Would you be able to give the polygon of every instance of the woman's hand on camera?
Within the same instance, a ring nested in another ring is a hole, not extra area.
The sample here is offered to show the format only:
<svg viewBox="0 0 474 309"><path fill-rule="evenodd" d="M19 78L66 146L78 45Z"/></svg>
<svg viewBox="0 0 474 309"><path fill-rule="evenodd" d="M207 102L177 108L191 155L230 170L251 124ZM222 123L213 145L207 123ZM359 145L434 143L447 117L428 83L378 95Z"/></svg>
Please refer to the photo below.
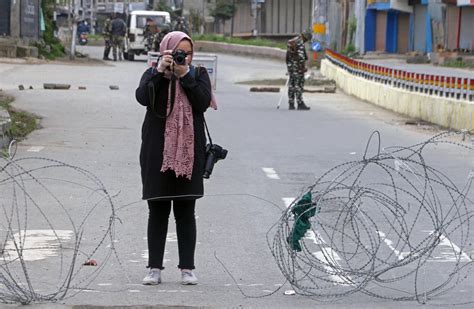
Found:
<svg viewBox="0 0 474 309"><path fill-rule="evenodd" d="M157 69L158 72L163 73L167 70L170 70L171 66L173 63L172 50L168 50L164 51L163 55L160 59Z"/></svg>
<svg viewBox="0 0 474 309"><path fill-rule="evenodd" d="M186 60L186 64L182 65L179 65L175 63L172 64L172 67L176 76L180 78L186 75L189 71L189 66Z"/></svg>

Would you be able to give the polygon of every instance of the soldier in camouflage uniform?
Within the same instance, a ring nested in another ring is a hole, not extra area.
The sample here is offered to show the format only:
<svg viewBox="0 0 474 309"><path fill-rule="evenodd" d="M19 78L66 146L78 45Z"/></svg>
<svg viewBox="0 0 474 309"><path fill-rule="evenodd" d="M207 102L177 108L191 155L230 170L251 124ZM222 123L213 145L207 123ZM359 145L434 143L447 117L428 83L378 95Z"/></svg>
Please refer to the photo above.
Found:
<svg viewBox="0 0 474 309"><path fill-rule="evenodd" d="M106 20L105 20L102 33L105 41L105 47L104 51L103 60L111 60L109 57L110 52L111 48L111 39L112 41L111 34L111 20L108 16Z"/></svg>
<svg viewBox="0 0 474 309"><path fill-rule="evenodd" d="M307 31L288 41L287 48L286 61L289 78L288 87L289 107L290 111L295 109L295 96L298 110L309 110L310 108L303 101L302 95L303 93L305 80L304 75L307 70L306 66L306 62L308 59L304 44L311 38L311 33Z"/></svg>

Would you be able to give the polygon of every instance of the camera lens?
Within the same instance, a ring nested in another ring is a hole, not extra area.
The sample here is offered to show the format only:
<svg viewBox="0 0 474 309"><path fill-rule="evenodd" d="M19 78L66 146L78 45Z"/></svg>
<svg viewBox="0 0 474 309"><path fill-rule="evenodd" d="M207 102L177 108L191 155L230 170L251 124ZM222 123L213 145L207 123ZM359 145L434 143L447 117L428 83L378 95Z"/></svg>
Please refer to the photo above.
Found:
<svg viewBox="0 0 474 309"><path fill-rule="evenodd" d="M186 53L182 51L177 51L173 54L173 58L176 64L180 65L184 65L186 62Z"/></svg>

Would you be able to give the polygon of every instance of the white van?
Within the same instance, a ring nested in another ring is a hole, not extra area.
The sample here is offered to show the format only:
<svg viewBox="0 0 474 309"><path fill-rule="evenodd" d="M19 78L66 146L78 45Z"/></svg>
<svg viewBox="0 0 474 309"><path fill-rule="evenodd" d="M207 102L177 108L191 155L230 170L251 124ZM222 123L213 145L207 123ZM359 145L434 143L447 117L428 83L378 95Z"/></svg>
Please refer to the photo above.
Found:
<svg viewBox="0 0 474 309"><path fill-rule="evenodd" d="M164 11L131 11L127 19L127 33L125 39L124 46L124 58L133 61L136 54L137 55L144 55L146 54L144 37L143 34L147 19L149 18L154 20L157 25L160 26L166 24L170 24L171 21L169 13Z"/></svg>

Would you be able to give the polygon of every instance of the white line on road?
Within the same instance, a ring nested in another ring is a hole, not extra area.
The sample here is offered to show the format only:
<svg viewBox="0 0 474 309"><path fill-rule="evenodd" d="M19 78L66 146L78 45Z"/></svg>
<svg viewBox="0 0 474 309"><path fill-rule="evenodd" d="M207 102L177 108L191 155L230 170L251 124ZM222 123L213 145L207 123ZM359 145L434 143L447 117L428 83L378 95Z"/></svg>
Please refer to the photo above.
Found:
<svg viewBox="0 0 474 309"><path fill-rule="evenodd" d="M34 146L30 147L27 151L28 152L39 152L41 151L46 147L42 146Z"/></svg>
<svg viewBox="0 0 474 309"><path fill-rule="evenodd" d="M294 202L296 198L294 197L283 197L282 199L284 203L287 208Z"/></svg>
<svg viewBox="0 0 474 309"><path fill-rule="evenodd" d="M332 280L334 285L339 285L348 286L353 284L352 279L341 270L341 265L337 262L342 260L341 259L336 252L332 249L328 247L323 247L320 251L312 253L323 265L323 267L328 271L329 276Z"/></svg>
<svg viewBox="0 0 474 309"><path fill-rule="evenodd" d="M393 241L390 240L386 238L386 234L381 231L377 231L380 237L384 242L394 253L397 256L398 260L403 260L404 258L410 254L410 252L401 252L394 247L393 246Z"/></svg>
<svg viewBox="0 0 474 309"><path fill-rule="evenodd" d="M433 261L440 262L472 262L472 260L466 253L461 251L461 250L455 243L450 240L443 234L440 237L440 242L438 246L441 252L440 256L433 257ZM435 232L431 230L429 234L433 234Z"/></svg>
<svg viewBox="0 0 474 309"><path fill-rule="evenodd" d="M18 247L22 247L22 252L21 252L23 260L28 261L36 261L59 255L59 251L63 242L69 241L73 235L73 231L69 230L28 230L13 234L13 239L9 239L4 248L4 253L3 257L8 261L19 258L18 252L16 248L15 243Z"/></svg>
<svg viewBox="0 0 474 309"><path fill-rule="evenodd" d="M280 179L280 178L276 172L274 168L270 168L264 167L262 169L264 173L265 173L268 178L273 179Z"/></svg>

